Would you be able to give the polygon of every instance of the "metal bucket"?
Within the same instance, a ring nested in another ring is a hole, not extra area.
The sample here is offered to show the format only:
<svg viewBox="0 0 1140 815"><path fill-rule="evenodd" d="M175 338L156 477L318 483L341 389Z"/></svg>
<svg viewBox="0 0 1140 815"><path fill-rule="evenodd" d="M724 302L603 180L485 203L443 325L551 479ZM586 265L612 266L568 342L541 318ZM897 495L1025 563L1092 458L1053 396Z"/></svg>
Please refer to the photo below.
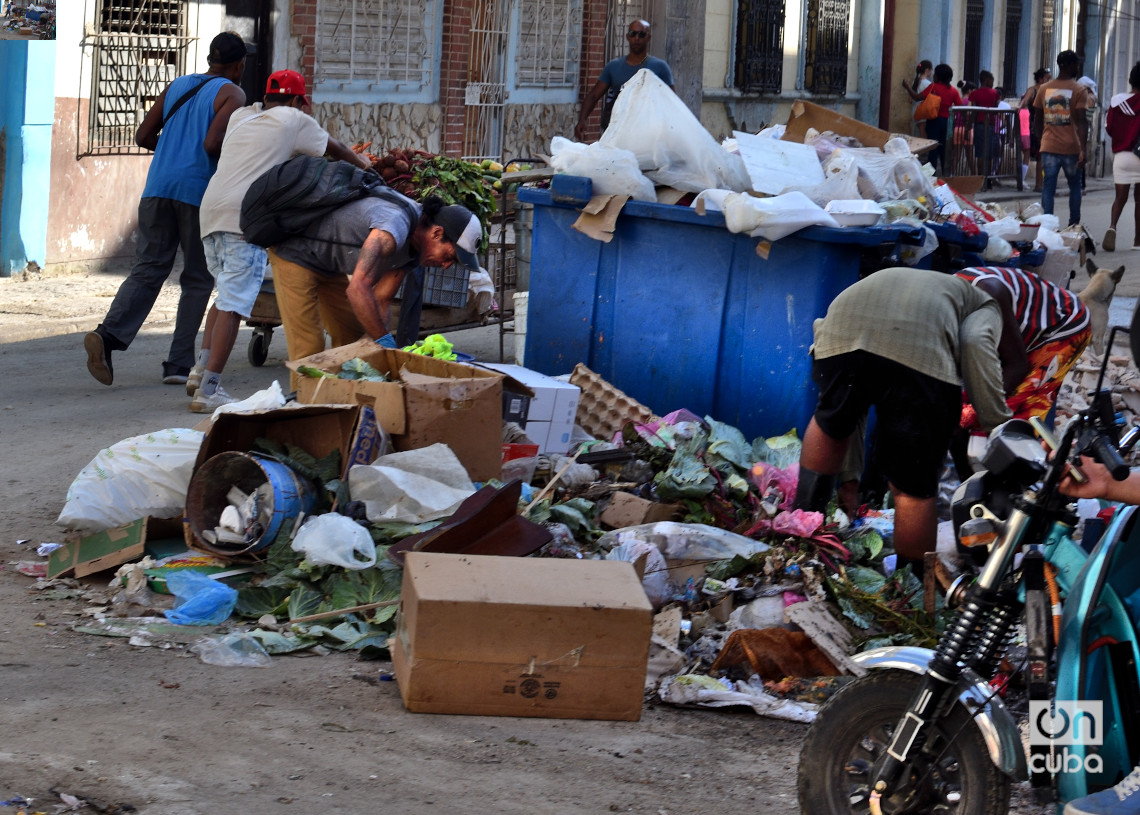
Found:
<svg viewBox="0 0 1140 815"><path fill-rule="evenodd" d="M186 518L191 530L206 549L230 556L257 553L272 544L284 521L295 518L312 510L316 497L311 484L286 465L271 458L240 452L225 452L212 457L202 464L192 477L187 492ZM201 534L218 526L220 515L229 503L227 496L231 488L236 487L249 495L266 483L272 485L271 518L264 531L257 539L241 544L218 541L211 544Z"/></svg>

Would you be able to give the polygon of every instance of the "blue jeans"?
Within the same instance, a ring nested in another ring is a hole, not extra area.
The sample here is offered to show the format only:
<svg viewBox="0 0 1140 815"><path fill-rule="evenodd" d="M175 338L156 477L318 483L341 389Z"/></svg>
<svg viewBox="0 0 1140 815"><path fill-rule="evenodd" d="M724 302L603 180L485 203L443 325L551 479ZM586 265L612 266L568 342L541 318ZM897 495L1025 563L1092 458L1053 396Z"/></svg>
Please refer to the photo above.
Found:
<svg viewBox="0 0 1140 815"><path fill-rule="evenodd" d="M1047 214L1054 214L1054 199L1060 170L1064 172L1069 189L1069 225L1080 223L1081 198L1082 194L1080 176L1077 166L1078 154L1060 154L1041 152L1040 157L1042 163L1044 179L1042 195L1042 209Z"/></svg>

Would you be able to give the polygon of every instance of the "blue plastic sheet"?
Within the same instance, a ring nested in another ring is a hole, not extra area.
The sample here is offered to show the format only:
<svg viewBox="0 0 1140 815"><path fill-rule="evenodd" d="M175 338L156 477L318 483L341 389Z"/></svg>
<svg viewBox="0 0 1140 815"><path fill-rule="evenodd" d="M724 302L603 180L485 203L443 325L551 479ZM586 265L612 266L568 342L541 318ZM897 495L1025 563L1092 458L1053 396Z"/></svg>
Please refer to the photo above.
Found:
<svg viewBox="0 0 1140 815"><path fill-rule="evenodd" d="M233 611L238 595L237 591L197 570L188 569L171 572L167 577L167 587L176 598L175 607L163 613L173 623L181 625L217 625L226 620Z"/></svg>

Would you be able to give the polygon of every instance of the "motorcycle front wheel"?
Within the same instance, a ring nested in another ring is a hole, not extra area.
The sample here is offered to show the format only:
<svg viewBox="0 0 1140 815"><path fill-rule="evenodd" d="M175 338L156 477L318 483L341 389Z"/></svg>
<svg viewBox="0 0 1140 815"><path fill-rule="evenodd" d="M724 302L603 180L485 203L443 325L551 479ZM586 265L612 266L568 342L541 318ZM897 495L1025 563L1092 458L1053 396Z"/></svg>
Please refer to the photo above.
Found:
<svg viewBox="0 0 1140 815"><path fill-rule="evenodd" d="M889 746L894 731L922 678L919 674L895 670L879 670L847 684L822 707L810 729L801 752L798 775L798 789L801 811L813 815L848 815L870 813L871 776L874 764ZM928 813L932 815L1004 815L1009 806L1009 779L993 764L978 727L959 703L943 719L932 727L927 738L936 755L932 761L912 764L900 779L899 789L879 802L883 814Z"/></svg>

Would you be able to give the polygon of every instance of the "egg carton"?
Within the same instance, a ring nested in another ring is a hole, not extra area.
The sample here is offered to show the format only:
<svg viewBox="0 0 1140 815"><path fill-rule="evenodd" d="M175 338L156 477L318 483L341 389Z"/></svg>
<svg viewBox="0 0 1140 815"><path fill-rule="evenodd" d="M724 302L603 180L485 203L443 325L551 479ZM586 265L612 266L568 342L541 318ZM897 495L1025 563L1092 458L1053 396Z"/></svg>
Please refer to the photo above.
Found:
<svg viewBox="0 0 1140 815"><path fill-rule="evenodd" d="M658 419L652 411L609 383L580 362L574 369L570 377L570 383L579 387L581 392L575 420L578 425L595 438L610 440L627 422L648 423Z"/></svg>

